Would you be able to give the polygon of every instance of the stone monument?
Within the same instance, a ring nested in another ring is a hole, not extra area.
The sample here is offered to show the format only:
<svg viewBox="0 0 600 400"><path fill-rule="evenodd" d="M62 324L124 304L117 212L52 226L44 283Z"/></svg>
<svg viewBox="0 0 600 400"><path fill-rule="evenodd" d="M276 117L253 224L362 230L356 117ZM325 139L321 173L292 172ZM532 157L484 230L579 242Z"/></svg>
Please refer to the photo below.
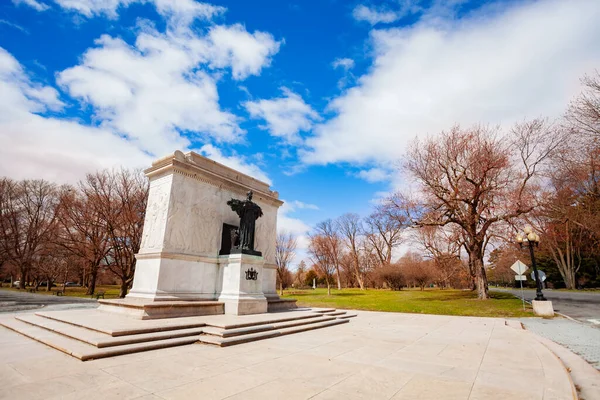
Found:
<svg viewBox="0 0 600 400"><path fill-rule="evenodd" d="M295 308L295 303L279 299L276 290L275 246L278 209L283 203L267 184L192 152L184 153L177 151L173 154L156 161L144 172L151 183L140 250L138 254L133 286L126 299L101 301L101 310L120 312L144 319L221 313L219 307L227 314L241 315L267 312L272 303L278 309Z"/></svg>

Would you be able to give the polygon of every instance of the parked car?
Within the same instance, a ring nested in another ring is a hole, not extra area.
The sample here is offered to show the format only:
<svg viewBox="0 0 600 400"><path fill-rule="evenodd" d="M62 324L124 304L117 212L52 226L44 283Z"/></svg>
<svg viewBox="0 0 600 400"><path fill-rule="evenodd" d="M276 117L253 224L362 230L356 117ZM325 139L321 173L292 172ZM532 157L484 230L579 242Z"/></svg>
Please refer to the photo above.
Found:
<svg viewBox="0 0 600 400"><path fill-rule="evenodd" d="M40 282L39 286L42 287L47 287L47 282L45 281L41 282ZM52 282L50 287L55 287L57 286L53 283Z"/></svg>
<svg viewBox="0 0 600 400"><path fill-rule="evenodd" d="M81 284L73 282L66 282L64 286L67 287L80 287L81 285Z"/></svg>
<svg viewBox="0 0 600 400"><path fill-rule="evenodd" d="M20 281L16 280L18 281L14 281L13 283L13 287L19 287L20 283Z"/></svg>

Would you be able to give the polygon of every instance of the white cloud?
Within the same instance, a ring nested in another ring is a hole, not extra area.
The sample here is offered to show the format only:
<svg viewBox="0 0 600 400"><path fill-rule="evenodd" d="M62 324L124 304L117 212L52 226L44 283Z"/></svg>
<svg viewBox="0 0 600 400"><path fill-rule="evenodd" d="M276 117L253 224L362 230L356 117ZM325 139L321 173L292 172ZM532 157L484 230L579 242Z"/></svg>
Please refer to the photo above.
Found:
<svg viewBox="0 0 600 400"><path fill-rule="evenodd" d="M20 31L26 34L29 34L29 31L19 25L3 19L0 19L0 24L2 24L11 27Z"/></svg>
<svg viewBox="0 0 600 400"><path fill-rule="evenodd" d="M278 48L269 34L258 32L251 34L243 32L241 26L213 27L207 36L200 36L187 29L160 33L152 29L141 30L133 47L120 39L104 35L96 41L97 47L87 49L80 64L57 74L57 81L71 96L91 105L98 120L102 121L103 126L125 135L139 147L153 154L160 154L167 148L185 149L191 142L181 134L186 133L188 137L229 143L240 141L245 132L238 126L239 118L230 112L220 109L217 87L217 76L211 75L208 66L223 68L231 67L233 75L238 79L251 74L256 74L271 61L267 58ZM246 51L228 50L225 44L231 39L231 31L243 38ZM229 60L223 54L230 54Z"/></svg>
<svg viewBox="0 0 600 400"><path fill-rule="evenodd" d="M22 5L20 4L26 5L33 8L38 11L44 11L50 8L48 5L43 3L36 0L12 0L13 4L18 5Z"/></svg>
<svg viewBox="0 0 600 400"><path fill-rule="evenodd" d="M137 3L153 3L156 8L158 13L165 17L171 22L175 23L190 24L195 18L209 19L218 14L225 12L226 8L211 5L193 0L53 0L63 8L69 10L79 13L89 18L100 15L104 15L110 18L117 18L119 7L127 7L132 4ZM29 2L34 0L19 0Z"/></svg>
<svg viewBox="0 0 600 400"><path fill-rule="evenodd" d="M231 66L233 78L237 80L244 79L250 75L258 75L263 67L269 66L271 62L271 57L279 51L281 43L275 40L271 34L264 32L257 31L251 34L240 24L236 24L229 26L216 26L210 29L208 37L212 43L210 65L219 68Z"/></svg>
<svg viewBox="0 0 600 400"><path fill-rule="evenodd" d="M243 173L270 185L272 184L272 182L268 175L255 164L248 162L247 158L236 154L229 156L224 155L221 150L212 145L208 144L201 147L198 152L212 160Z"/></svg>
<svg viewBox="0 0 600 400"><path fill-rule="evenodd" d="M358 21L364 21L368 22L373 25L380 23L390 23L395 21L399 19L400 15L396 12L387 10L379 9L372 7L371 8L364 5L359 5L353 9L353 17Z"/></svg>
<svg viewBox="0 0 600 400"><path fill-rule="evenodd" d="M123 138L105 129L84 126L74 121L49 118L39 115L49 110L60 110L63 105L56 90L52 87L39 85L30 81L17 59L0 47L0 126L0 176L8 176L15 179L42 178L57 182L74 182L88 172L120 165L128 167L138 167L149 165L151 158Z"/></svg>
<svg viewBox="0 0 600 400"><path fill-rule="evenodd" d="M302 209L319 210L319 207L316 205L308 203L305 203L297 200L293 200L295 201L290 202L290 205L295 208Z"/></svg>
<svg viewBox="0 0 600 400"><path fill-rule="evenodd" d="M383 169L381 168L376 167L365 170L362 170L357 173L358 177L367 181L371 183L380 182L389 180L391 175L389 171Z"/></svg>
<svg viewBox="0 0 600 400"><path fill-rule="evenodd" d="M347 58L338 58L333 61L332 66L334 69L341 68L345 70L348 70L353 68L355 63L354 64L354 60Z"/></svg>
<svg viewBox="0 0 600 400"><path fill-rule="evenodd" d="M301 154L303 161L310 164L345 162L384 165L399 158L410 141L417 135L434 134L457 123L468 125L480 122L507 126L526 117L550 116L555 117L561 115L571 97L579 91L579 77L600 65L600 50L596 38L600 37L600 2L580 0L568 2L556 0L521 4L499 11L471 15L458 21L446 20L435 23L430 19L410 27L374 30L371 35L374 52L373 66L359 79L357 84L330 102L329 109L338 115L313 128L314 136L306 140L309 150Z"/></svg>
<svg viewBox="0 0 600 400"><path fill-rule="evenodd" d="M305 103L301 96L284 87L280 89L284 92L282 97L271 99L264 99L243 103L252 118L257 119L262 119L266 121L266 125L262 128L268 130L271 135L277 137L284 139L287 143L296 144L300 142L299 132L310 130L314 122L320 119L319 114L309 105Z"/></svg>

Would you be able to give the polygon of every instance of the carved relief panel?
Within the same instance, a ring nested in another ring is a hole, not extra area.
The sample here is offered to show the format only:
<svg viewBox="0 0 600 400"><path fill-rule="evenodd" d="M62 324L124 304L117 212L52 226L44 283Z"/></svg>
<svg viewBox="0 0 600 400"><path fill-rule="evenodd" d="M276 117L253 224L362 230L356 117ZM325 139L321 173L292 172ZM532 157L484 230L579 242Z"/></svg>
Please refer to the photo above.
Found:
<svg viewBox="0 0 600 400"><path fill-rule="evenodd" d="M145 252L160 251L163 247L168 214L170 193L173 175L169 175L150 181L149 194L141 243L140 252Z"/></svg>

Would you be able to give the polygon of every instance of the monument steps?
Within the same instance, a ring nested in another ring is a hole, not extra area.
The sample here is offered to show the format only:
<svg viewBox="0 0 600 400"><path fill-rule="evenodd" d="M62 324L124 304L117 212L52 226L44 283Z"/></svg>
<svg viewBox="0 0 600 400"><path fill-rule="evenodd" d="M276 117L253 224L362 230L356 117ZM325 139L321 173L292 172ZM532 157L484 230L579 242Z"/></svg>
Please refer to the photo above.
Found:
<svg viewBox="0 0 600 400"><path fill-rule="evenodd" d="M197 317L188 317L176 318L165 320L138 320L99 311L73 311L46 312L38 312L34 315L109 335L113 337L144 334L203 327L207 325L205 322ZM123 324L124 320L129 323Z"/></svg>
<svg viewBox="0 0 600 400"><path fill-rule="evenodd" d="M332 312L327 312L323 313L324 315L333 316L337 316L346 314L346 312L344 311L334 311Z"/></svg>
<svg viewBox="0 0 600 400"><path fill-rule="evenodd" d="M198 335L203 332L203 328L191 328L156 332L146 333L115 337L84 328L35 315L27 315L14 317L18 320L68 337L91 345L100 348L101 348L168 339Z"/></svg>
<svg viewBox="0 0 600 400"><path fill-rule="evenodd" d="M348 318L355 316L344 311L337 311L329 309L302 309L293 311L239 316L227 315L176 318L159 320L140 320L95 310L74 310L56 311L17 315L13 318L1 320L0 324L7 328L83 361L190 344L199 342L223 347L333 326L348 322Z"/></svg>
<svg viewBox="0 0 600 400"><path fill-rule="evenodd" d="M357 317L357 314L348 314L344 315L338 316L339 319L347 319Z"/></svg>
<svg viewBox="0 0 600 400"><path fill-rule="evenodd" d="M239 335L231 337L223 337L207 334L199 336L199 343L208 344L224 347L261 340L286 335L333 326L349 322L349 319L334 318L329 320L318 322L311 320L309 323L298 326L285 327L277 329L255 333Z"/></svg>
<svg viewBox="0 0 600 400"><path fill-rule="evenodd" d="M261 332L282 329L280 328L285 328L304 325L333 320L337 318L334 316L325 317L317 316L314 318L307 318L277 323L265 324L240 328L228 329L223 329L212 327L203 328L203 333L205 334L217 336L225 338Z"/></svg>
<svg viewBox="0 0 600 400"><path fill-rule="evenodd" d="M147 342L128 344L104 348L100 348L46 329L13 318L8 320L2 321L3 326L62 352L84 361L115 356L184 345L192 344L198 341L198 335Z"/></svg>
<svg viewBox="0 0 600 400"><path fill-rule="evenodd" d="M294 312L262 314L267 316L267 318L260 320L253 320L254 318L246 316L242 317L250 320L247 322L235 322L231 323L225 322L221 323L218 321L208 321L205 325L217 328L226 329L233 329L257 326L283 322L301 320L320 317L321 315L316 313L313 311L309 311L309 313L301 313L294 311Z"/></svg>
<svg viewBox="0 0 600 400"><path fill-rule="evenodd" d="M337 310L334 308L323 308L325 309L320 309L312 310L317 313L323 313L334 312Z"/></svg>

